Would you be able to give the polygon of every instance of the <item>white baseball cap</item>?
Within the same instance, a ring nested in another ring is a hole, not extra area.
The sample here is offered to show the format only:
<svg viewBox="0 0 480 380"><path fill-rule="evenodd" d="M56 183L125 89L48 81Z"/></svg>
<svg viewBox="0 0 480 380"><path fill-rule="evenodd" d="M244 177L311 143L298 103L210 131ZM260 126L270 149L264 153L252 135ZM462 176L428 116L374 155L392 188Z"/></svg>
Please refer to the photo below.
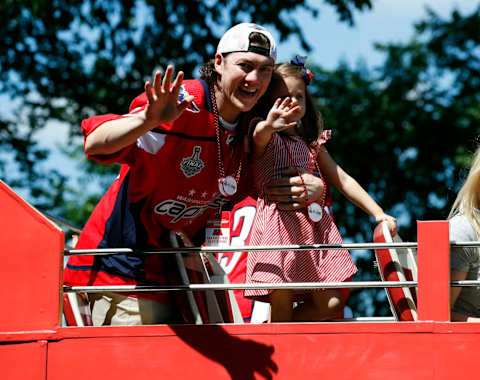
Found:
<svg viewBox="0 0 480 380"><path fill-rule="evenodd" d="M220 40L217 49L217 53L244 52L253 52L267 56L269 56L276 60L276 51L277 49L275 40L268 30L261 26L253 23L240 23L227 30ZM254 31L265 36L268 40L270 45L270 49L266 49L262 47L250 45L250 36Z"/></svg>

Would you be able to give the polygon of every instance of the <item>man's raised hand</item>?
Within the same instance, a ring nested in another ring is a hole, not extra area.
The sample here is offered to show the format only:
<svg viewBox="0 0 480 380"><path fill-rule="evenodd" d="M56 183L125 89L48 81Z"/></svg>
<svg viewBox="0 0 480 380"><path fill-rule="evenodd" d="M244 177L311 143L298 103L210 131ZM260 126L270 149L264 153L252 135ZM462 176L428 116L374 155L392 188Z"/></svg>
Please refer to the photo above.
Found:
<svg viewBox="0 0 480 380"><path fill-rule="evenodd" d="M154 75L153 88L148 80L145 84L145 91L148 99L148 103L145 109L145 114L146 122L151 123L153 127L159 124L172 122L178 118L184 110L191 104L194 99L192 95L185 97L178 103L178 99L180 90L184 77L184 73L180 70L172 85L173 70L173 66L169 65L162 80L162 74L159 70Z"/></svg>

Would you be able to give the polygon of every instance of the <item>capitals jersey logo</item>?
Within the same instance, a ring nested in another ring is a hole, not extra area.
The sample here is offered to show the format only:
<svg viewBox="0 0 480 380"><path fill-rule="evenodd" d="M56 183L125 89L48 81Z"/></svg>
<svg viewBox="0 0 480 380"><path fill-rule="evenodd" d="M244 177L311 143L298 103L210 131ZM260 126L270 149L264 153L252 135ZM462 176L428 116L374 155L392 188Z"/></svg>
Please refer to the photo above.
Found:
<svg viewBox="0 0 480 380"><path fill-rule="evenodd" d="M190 95L184 87L185 86L181 86L178 98L178 102L181 102L182 100ZM192 102L186 109L186 110L194 113L198 113L201 111L200 110L193 100Z"/></svg>
<svg viewBox="0 0 480 380"><path fill-rule="evenodd" d="M192 156L183 159L181 165L181 169L185 176L189 178L199 173L205 166L204 162L200 159L200 155L202 148L199 146L195 146L193 150Z"/></svg>

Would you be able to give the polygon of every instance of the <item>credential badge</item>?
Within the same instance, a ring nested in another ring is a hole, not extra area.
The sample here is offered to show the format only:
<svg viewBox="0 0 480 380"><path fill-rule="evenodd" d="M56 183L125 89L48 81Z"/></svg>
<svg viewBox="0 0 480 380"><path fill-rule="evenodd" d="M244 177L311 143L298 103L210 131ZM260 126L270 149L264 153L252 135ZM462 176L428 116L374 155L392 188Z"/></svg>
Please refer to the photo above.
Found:
<svg viewBox="0 0 480 380"><path fill-rule="evenodd" d="M193 153L191 157L187 157L183 159L181 164L181 168L185 176L189 178L199 173L203 169L205 165L203 161L199 157L202 150L200 146L195 146L193 149Z"/></svg>

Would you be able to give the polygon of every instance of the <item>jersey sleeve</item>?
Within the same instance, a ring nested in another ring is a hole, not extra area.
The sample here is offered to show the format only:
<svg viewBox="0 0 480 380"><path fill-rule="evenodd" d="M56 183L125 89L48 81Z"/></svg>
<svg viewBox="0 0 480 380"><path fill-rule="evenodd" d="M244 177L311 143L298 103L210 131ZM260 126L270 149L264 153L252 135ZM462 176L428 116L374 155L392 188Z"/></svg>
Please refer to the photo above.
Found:
<svg viewBox="0 0 480 380"><path fill-rule="evenodd" d="M192 127L192 123L186 122L192 119L183 116L188 113L193 114L199 114L204 106L204 89L199 80L186 80L180 89L178 101L181 101L184 97L188 97L190 94L194 96L194 100L178 119L170 123L160 124L156 128L166 132L173 132L184 133ZM123 115L111 114L90 117L82 122L82 132L85 138L101 125L107 122L123 118L132 117L144 110L149 101L144 91L131 102L128 113ZM102 164L125 163L131 166L135 165L137 158L136 150L142 143L139 139L137 142L125 147L119 151L112 154L104 155L90 155L86 153L87 157ZM197 128L203 133L205 133L205 128ZM198 126L203 125L201 121L197 121Z"/></svg>
<svg viewBox="0 0 480 380"><path fill-rule="evenodd" d="M121 115L113 114L108 114L91 117L82 121L82 132L84 136L84 145L88 135L94 131L103 124L110 121L117 120L122 118L131 117L140 112L144 109L147 103L145 94L138 96L131 102L128 114ZM85 153L88 158L103 164L124 163L132 164L134 154L133 154L136 144L134 143L112 154L104 155L90 155L85 150Z"/></svg>
<svg viewBox="0 0 480 380"><path fill-rule="evenodd" d="M124 148L119 151L112 154L104 155L90 155L85 149L85 153L88 158L103 164L124 163L128 163L128 158L135 144L131 144L131 145ZM95 130L101 125L109 121L116 120L121 118L124 116L111 114L106 114L108 115L94 116L89 118L82 121L82 132L84 136L84 149L87 136Z"/></svg>

